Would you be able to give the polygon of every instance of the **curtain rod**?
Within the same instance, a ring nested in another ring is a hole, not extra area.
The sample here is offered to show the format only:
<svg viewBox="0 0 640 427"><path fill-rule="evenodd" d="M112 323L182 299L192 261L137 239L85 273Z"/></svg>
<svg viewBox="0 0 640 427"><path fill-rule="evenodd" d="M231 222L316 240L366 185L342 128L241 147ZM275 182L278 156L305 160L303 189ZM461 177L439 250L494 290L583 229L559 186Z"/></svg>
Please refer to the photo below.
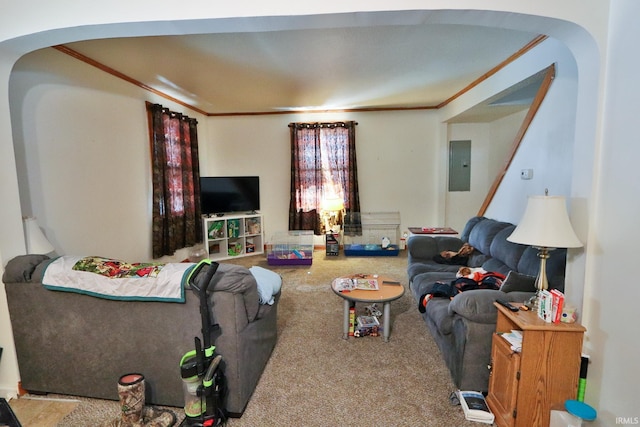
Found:
<svg viewBox="0 0 640 427"><path fill-rule="evenodd" d="M319 127L345 127L349 125L358 125L358 123L354 121L350 121L346 122L328 122L320 123L322 122L309 123L305 123L297 122L289 123L288 127L314 128Z"/></svg>
<svg viewBox="0 0 640 427"><path fill-rule="evenodd" d="M160 104L154 104L147 101L146 104L148 109L149 108L156 108L160 109L163 113L175 118L176 117L184 121L192 121L196 124L198 123L197 120L186 115L184 113L172 111L168 108L163 106Z"/></svg>

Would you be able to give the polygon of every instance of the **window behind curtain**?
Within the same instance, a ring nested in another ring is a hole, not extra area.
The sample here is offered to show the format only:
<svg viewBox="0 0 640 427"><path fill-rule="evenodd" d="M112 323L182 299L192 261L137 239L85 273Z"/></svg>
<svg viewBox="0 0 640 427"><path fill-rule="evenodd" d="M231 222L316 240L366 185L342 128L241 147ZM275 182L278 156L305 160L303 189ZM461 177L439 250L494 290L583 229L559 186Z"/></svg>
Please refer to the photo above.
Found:
<svg viewBox="0 0 640 427"><path fill-rule="evenodd" d="M314 230L315 235L321 233L320 210L323 198L338 197L344 200L346 212L360 212L355 145L355 122L338 122L336 123L291 123L291 191L289 225L289 230Z"/></svg>
<svg viewBox="0 0 640 427"><path fill-rule="evenodd" d="M153 193L152 200L152 248L153 258L174 254L176 250L194 245L202 241L202 229L200 221L201 212L200 201L197 121L180 113L170 111L158 104L147 103L149 121L151 145Z"/></svg>

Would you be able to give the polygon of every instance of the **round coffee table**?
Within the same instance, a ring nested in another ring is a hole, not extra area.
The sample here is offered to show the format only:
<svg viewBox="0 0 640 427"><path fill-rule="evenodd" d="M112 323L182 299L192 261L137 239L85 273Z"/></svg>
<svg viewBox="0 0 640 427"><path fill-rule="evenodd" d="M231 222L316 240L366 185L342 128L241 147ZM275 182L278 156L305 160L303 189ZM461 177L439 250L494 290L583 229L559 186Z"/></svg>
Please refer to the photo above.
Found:
<svg viewBox="0 0 640 427"><path fill-rule="evenodd" d="M334 280L331 287L335 294L344 299L343 322L343 338L348 340L349 332L349 310L356 302L375 303L383 303L383 338L385 342L389 342L390 328L390 302L395 300L403 296L405 291L404 287L400 282L386 276L378 275L355 275L340 277ZM348 291L342 291L336 286L340 279L351 278L355 277L370 279L377 279L379 288L378 290L369 290L355 289Z"/></svg>

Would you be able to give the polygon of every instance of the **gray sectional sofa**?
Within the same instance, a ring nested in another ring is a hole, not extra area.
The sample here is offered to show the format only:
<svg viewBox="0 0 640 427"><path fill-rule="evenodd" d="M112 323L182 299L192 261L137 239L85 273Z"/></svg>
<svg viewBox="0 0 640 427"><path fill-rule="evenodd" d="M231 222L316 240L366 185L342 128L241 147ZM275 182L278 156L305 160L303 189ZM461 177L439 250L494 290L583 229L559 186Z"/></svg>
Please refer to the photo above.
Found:
<svg viewBox="0 0 640 427"><path fill-rule="evenodd" d="M49 260L40 254L16 257L8 263L3 275L23 388L32 392L65 394L117 400L117 381L121 375L131 372L140 372L146 377L147 403L180 407L184 406L184 400L179 365L182 356L195 347L194 338L202 337L198 295L191 291L185 292L186 303L111 300L75 293L46 290L42 285L43 272ZM208 304L213 307L214 319L221 327L212 334L217 353L222 355L228 390L226 408L231 416L241 416L269 359L277 339L277 310L280 293L275 294L273 305L260 304L256 280L247 268L229 264L220 264L211 282Z"/></svg>
<svg viewBox="0 0 640 427"><path fill-rule="evenodd" d="M501 273L507 277L499 290L478 289L461 292L451 300L447 298L434 298L429 301L422 316L430 332L434 338L450 371L455 387L465 390L488 391L488 384L492 334L495 330L497 311L493 304L497 298L514 302L523 302L535 294L535 277L538 273L540 262L535 248L508 242L507 237L515 230L515 225L483 217L473 217L467 223L459 238L442 236L414 235L408 239L408 272L410 289L417 305L423 295L429 293L436 282L449 283L454 280L460 265L450 265L435 262L433 258L442 251L458 251L465 241L476 248L466 262L469 267L481 267L488 271ZM550 257L547 261L547 274L550 287L563 291L566 260L566 249L550 250Z"/></svg>

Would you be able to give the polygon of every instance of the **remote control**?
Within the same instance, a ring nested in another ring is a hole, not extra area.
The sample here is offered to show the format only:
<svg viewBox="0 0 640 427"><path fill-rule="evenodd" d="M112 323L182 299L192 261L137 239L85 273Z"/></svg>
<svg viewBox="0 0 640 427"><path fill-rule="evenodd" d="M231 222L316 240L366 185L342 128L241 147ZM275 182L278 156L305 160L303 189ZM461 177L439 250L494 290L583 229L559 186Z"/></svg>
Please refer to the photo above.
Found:
<svg viewBox="0 0 640 427"><path fill-rule="evenodd" d="M496 302L500 304L510 310L515 312L519 311L519 308L516 307L508 302L501 299L496 299Z"/></svg>
<svg viewBox="0 0 640 427"><path fill-rule="evenodd" d="M384 279L383 284L394 285L401 285L401 283L397 281L389 281L385 280Z"/></svg>

